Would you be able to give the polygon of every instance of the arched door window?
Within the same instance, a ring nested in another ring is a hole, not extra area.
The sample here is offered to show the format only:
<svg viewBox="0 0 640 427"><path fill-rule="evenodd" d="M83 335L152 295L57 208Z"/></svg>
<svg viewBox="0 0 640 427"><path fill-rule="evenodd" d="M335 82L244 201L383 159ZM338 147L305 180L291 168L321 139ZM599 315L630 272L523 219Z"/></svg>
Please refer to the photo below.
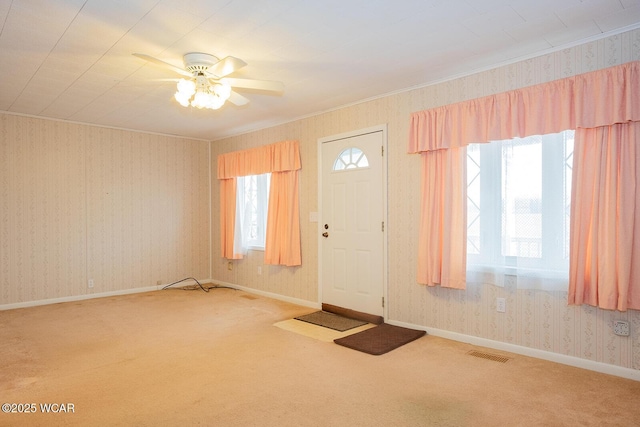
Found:
<svg viewBox="0 0 640 427"><path fill-rule="evenodd" d="M333 170L336 171L341 171L349 169L364 168L369 167L369 163L367 158L363 151L358 148L354 147L349 147L344 150L339 154L334 163Z"/></svg>

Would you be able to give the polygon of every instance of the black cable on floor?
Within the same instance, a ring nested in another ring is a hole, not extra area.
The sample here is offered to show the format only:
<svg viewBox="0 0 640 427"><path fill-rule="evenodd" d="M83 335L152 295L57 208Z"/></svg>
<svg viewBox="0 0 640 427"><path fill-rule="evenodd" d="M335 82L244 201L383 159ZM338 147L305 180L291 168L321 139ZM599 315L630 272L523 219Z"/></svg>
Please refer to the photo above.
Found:
<svg viewBox="0 0 640 427"><path fill-rule="evenodd" d="M162 290L168 289L170 287L179 283L189 280L193 280L196 282L200 289L201 289L205 292L209 292L210 289L223 288L237 290L236 288L225 286L221 286L217 285L208 287L205 288L198 280L192 277L188 277L175 282L174 282L163 287ZM180 288L183 290L195 290L198 288L194 286L195 287L187 288Z"/></svg>

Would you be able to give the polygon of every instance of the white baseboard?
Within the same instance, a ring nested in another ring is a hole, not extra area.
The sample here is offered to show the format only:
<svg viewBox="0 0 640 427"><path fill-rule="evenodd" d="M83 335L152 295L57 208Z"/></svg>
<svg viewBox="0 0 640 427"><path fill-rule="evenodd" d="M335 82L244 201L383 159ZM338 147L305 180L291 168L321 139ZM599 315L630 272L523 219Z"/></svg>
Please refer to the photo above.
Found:
<svg viewBox="0 0 640 427"><path fill-rule="evenodd" d="M580 368L633 380L640 381L640 370L622 367L562 354L522 346L468 335L439 329L435 328L431 328L399 321L387 320L386 322L393 325L405 327L413 329L425 330L428 334L456 341L527 356Z"/></svg>
<svg viewBox="0 0 640 427"><path fill-rule="evenodd" d="M211 283L234 288L250 293L270 298L287 302L298 305L312 308L317 309L321 309L321 304L317 302L310 301L286 296L279 294L263 291L247 287L242 286L235 284L216 280L212 280Z"/></svg>
<svg viewBox="0 0 640 427"><path fill-rule="evenodd" d="M56 298L7 304L0 305L0 311L22 308L34 307L44 305L78 301L112 296L123 295L161 290L168 285L163 283L163 285L151 286L136 288L88 294ZM187 286L197 283L191 279L180 283L180 286ZM202 284L208 284L212 282L208 279L198 281Z"/></svg>
<svg viewBox="0 0 640 427"><path fill-rule="evenodd" d="M8 310L12 309L25 308L58 303L71 302L105 297L130 294L161 290L167 286L166 283L161 285L121 290L64 297L7 304L0 305L0 311ZM209 279L197 280L202 284L217 284L234 288L247 292L287 302L298 305L318 309L322 308L320 303L284 296L279 294L262 291L226 282ZM175 285L178 286L187 286L196 284L195 280L187 280Z"/></svg>

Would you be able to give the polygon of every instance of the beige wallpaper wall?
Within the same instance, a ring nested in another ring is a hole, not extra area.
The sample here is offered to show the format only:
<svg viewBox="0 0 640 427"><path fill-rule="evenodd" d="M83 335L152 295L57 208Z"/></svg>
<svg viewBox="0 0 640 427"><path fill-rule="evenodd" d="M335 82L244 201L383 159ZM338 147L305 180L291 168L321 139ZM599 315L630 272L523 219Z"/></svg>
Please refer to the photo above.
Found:
<svg viewBox="0 0 640 427"><path fill-rule="evenodd" d="M227 270L226 262L220 258L219 231L214 207L212 262L214 279L294 298L316 302L318 297L317 224L309 222L309 213L317 210L317 139L382 124L388 124L388 204L389 208L388 241L389 264L388 293L388 319L473 336L640 370L640 312L634 311L623 313L606 311L588 307L567 307L565 292L548 292L497 288L489 285L469 287L466 291L424 287L416 283L416 228L419 212L419 158L406 153L410 112L448 104L556 79L640 59L640 29L628 32L553 53L403 93L385 97L335 111L212 143L212 170L215 177L216 154L289 139L299 139L302 148L301 210L303 266L295 269L264 267L260 276L256 268L261 265L262 252L251 252L247 259L235 262L233 270ZM612 334L612 321L625 318L631 323L632 337L622 338ZM495 302L497 296L506 297L507 313L496 313ZM215 206L219 197L217 184L214 179L212 194Z"/></svg>
<svg viewBox="0 0 640 427"><path fill-rule="evenodd" d="M208 142L129 132L5 114L0 114L0 305L120 291L155 286L157 282L168 283L190 275L203 280L209 277L209 187ZM88 279L94 279L94 288L88 288Z"/></svg>

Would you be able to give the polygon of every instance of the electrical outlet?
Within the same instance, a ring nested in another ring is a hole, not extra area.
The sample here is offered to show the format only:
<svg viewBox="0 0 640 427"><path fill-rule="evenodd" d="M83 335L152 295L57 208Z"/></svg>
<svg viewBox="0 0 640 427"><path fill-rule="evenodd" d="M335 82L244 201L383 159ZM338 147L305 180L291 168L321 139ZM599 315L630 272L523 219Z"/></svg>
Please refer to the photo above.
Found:
<svg viewBox="0 0 640 427"><path fill-rule="evenodd" d="M233 263L232 261L228 261L227 265L227 269L230 271L233 270Z"/></svg>
<svg viewBox="0 0 640 427"><path fill-rule="evenodd" d="M629 322L620 320L618 321L614 321L614 326L613 330L616 335L623 336L629 336L630 334Z"/></svg>
<svg viewBox="0 0 640 427"><path fill-rule="evenodd" d="M517 287L517 276L512 274L505 274L504 277L504 289L510 293L514 293Z"/></svg>
<svg viewBox="0 0 640 427"><path fill-rule="evenodd" d="M88 286L89 288L93 288L94 286L94 281L93 279L89 279L88 282Z"/></svg>
<svg viewBox="0 0 640 427"><path fill-rule="evenodd" d="M497 312L501 312L502 313L506 312L506 302L505 298L497 298L496 301L496 308Z"/></svg>

